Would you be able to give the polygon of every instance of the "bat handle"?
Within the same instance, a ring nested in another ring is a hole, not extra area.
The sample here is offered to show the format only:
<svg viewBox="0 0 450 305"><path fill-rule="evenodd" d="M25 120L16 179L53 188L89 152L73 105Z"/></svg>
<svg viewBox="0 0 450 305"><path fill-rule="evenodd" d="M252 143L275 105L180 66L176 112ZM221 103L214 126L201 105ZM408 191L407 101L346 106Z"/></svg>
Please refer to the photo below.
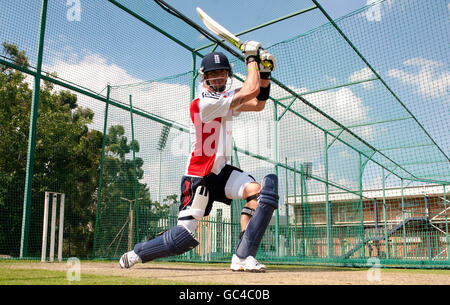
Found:
<svg viewBox="0 0 450 305"><path fill-rule="evenodd" d="M272 64L269 62L262 62L263 65L267 68L271 69L272 68Z"/></svg>
<svg viewBox="0 0 450 305"><path fill-rule="evenodd" d="M271 69L272 69L272 63L268 62L262 62L262 63L266 68ZM244 48L244 44L242 43L236 46L243 52Z"/></svg>

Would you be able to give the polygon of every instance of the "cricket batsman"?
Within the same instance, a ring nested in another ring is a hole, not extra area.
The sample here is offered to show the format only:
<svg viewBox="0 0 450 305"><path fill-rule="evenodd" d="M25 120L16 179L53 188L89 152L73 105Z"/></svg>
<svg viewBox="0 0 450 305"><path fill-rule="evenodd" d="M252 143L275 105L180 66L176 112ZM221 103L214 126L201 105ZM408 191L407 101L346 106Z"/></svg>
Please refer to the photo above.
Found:
<svg viewBox="0 0 450 305"><path fill-rule="evenodd" d="M278 207L278 180L276 175L270 174L264 177L260 185L251 175L229 164L231 154L232 132L231 123L233 118L243 112L258 112L263 110L269 97L271 73L276 67L275 57L261 47L261 43L254 41L247 41L242 48L247 68L247 76L241 88L230 90L229 83L233 75L232 68L226 56L220 52L213 52L203 58L199 72L200 77L199 96L190 103L190 127L192 149L181 184L181 192L179 212L177 225L154 239L136 244L133 250L122 255L120 262L121 268L129 268L139 262L144 263L155 259L182 254L196 247L199 243L195 237L195 233L199 220L210 213L214 200L230 205L233 199L243 199L247 201L242 210L240 221L241 228L240 239L232 259L230 269L234 271L264 272L266 267L255 259L258 248L275 209Z"/></svg>

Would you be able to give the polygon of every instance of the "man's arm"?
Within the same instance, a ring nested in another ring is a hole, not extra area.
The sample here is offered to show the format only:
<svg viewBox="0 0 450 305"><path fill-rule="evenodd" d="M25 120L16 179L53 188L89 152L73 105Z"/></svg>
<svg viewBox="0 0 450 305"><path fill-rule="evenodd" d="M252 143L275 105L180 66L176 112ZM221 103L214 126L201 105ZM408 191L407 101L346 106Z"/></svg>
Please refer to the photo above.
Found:
<svg viewBox="0 0 450 305"><path fill-rule="evenodd" d="M265 107L266 102L269 97L270 91L270 86L271 72L275 70L276 66L276 61L274 56L270 53L261 48L259 53L261 62L259 63L260 73L260 83L259 81L260 90L257 96L243 103L238 109L239 112L243 112L256 111L254 112L262 111ZM261 63L266 61L271 63L271 68L268 68Z"/></svg>
<svg viewBox="0 0 450 305"><path fill-rule="evenodd" d="M230 105L230 110L239 107L243 104L257 97L260 91L260 70L259 72L260 57L261 43L254 41L249 41L244 44L243 48L243 52L245 55L245 62L247 66L247 76L241 89L235 90L234 96Z"/></svg>
<svg viewBox="0 0 450 305"><path fill-rule="evenodd" d="M257 112L261 111L265 108L266 102L266 100L261 101L256 98L254 98L242 104L242 106L237 109L240 112ZM261 79L260 82L260 87L263 88L267 88L270 84L270 80L266 79Z"/></svg>
<svg viewBox="0 0 450 305"><path fill-rule="evenodd" d="M256 61L254 61L247 64L247 70L248 72L246 80L245 80L242 88L236 89L235 94L232 101L230 105L230 109L233 109L241 105L254 99L258 96L260 90L260 86L259 84L260 80L258 64Z"/></svg>

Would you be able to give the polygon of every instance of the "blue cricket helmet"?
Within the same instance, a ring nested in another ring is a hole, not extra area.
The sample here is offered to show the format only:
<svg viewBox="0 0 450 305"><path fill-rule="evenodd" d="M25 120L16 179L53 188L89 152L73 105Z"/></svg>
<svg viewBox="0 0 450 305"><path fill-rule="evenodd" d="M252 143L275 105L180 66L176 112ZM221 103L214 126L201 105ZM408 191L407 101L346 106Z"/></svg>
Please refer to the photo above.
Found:
<svg viewBox="0 0 450 305"><path fill-rule="evenodd" d="M232 74L232 69L227 57L221 52L214 52L206 55L201 62L200 73L203 74L206 72L224 69L228 71L228 74L231 78Z"/></svg>

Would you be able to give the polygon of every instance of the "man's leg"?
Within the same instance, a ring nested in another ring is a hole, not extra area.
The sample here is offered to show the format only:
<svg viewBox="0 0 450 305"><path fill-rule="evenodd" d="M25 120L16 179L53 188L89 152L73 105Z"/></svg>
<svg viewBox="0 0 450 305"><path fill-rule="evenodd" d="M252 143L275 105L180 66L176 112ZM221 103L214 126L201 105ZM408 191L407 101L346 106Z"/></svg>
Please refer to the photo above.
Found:
<svg viewBox="0 0 450 305"><path fill-rule="evenodd" d="M180 210L178 217L178 225L160 235L148 241L136 244L133 250L126 253L122 256L119 263L122 268L129 268L141 260L144 263L158 258L179 255L188 251L194 248L199 244L195 237L195 231L199 219L201 219L208 202L209 195L205 187L201 185L201 178L183 177L182 184L182 190Z"/></svg>
<svg viewBox="0 0 450 305"><path fill-rule="evenodd" d="M276 175L271 174L266 176L263 180L259 195L258 204L253 214L247 224L242 234L234 256L232 260L231 268L234 272L240 270L247 271L253 271L260 272L265 270L265 266L260 264L254 259L260 243L263 236L272 217L274 211L278 206L278 181ZM245 226L245 220L243 222Z"/></svg>
<svg viewBox="0 0 450 305"><path fill-rule="evenodd" d="M240 219L241 231L242 235L246 228L258 205L258 199L261 187L257 182L248 183L243 192L243 198L248 201L244 206L241 215Z"/></svg>
<svg viewBox="0 0 450 305"><path fill-rule="evenodd" d="M182 225L177 225L154 239L144 242L135 245L133 251L127 252L121 257L120 264L121 268L129 268L139 261L146 262L159 258L179 255L188 251L194 248L199 244L192 233Z"/></svg>

